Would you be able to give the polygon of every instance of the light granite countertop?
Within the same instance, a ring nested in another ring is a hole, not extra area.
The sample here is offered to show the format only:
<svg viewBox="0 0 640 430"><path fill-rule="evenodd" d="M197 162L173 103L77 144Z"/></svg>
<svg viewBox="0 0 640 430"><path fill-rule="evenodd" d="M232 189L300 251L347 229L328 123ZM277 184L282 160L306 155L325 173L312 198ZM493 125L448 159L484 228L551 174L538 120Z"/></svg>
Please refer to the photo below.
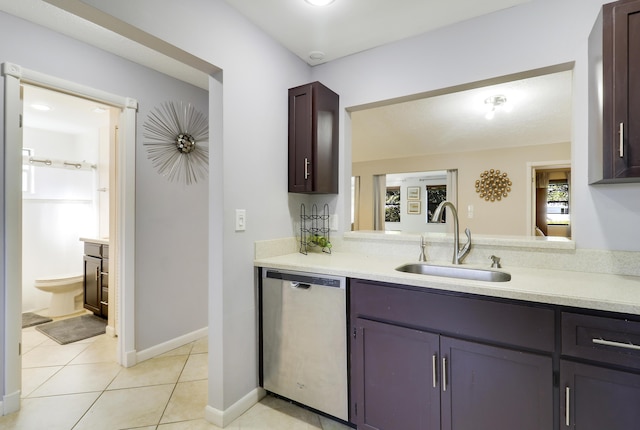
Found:
<svg viewBox="0 0 640 430"><path fill-rule="evenodd" d="M107 238L91 238L81 237L79 240L83 242L88 242L93 243L109 245L109 239Z"/></svg>
<svg viewBox="0 0 640 430"><path fill-rule="evenodd" d="M295 252L274 256L263 256L255 259L253 266L334 275L422 287L433 289L565 306L640 315L640 276L634 276L521 267L508 267L500 269L511 274L511 280L507 282L487 282L399 272L394 268L406 263L417 262L417 258L409 259L401 255L370 255L353 252L335 252L331 254L310 251L307 255ZM489 267L465 264L466 267L480 267L484 269ZM429 262L435 264L444 264L440 262Z"/></svg>

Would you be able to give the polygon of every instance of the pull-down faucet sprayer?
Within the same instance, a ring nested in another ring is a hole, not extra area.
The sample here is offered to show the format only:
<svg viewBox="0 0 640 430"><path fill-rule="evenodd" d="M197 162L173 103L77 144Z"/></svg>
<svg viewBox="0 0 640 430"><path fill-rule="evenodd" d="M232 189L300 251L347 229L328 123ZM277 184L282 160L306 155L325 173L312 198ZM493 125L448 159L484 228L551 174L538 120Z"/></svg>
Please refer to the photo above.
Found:
<svg viewBox="0 0 640 430"><path fill-rule="evenodd" d="M471 234L468 228L465 229L465 233L468 239L466 244L461 249L459 245L459 223L457 211L452 202L444 201L439 205L434 212L432 219L433 222L441 222L443 212L445 207L449 207L453 216L454 226L454 246L452 264L460 264L469 252L471 247Z"/></svg>

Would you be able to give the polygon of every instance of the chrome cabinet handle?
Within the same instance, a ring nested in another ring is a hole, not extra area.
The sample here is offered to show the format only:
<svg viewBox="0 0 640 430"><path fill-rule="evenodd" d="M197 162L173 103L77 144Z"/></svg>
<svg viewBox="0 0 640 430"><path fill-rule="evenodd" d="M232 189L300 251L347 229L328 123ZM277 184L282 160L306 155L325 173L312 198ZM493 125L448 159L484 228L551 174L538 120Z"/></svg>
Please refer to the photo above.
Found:
<svg viewBox="0 0 640 430"><path fill-rule="evenodd" d="M636 350L640 350L640 345L636 345L632 343L625 343L613 341L611 341L599 338L593 338L592 341L595 344L622 348L627 349Z"/></svg>
<svg viewBox="0 0 640 430"><path fill-rule="evenodd" d="M106 306L108 306L108 302L104 301L101 301L100 304Z"/></svg>
<svg viewBox="0 0 640 430"><path fill-rule="evenodd" d="M622 158L624 157L624 123L620 121L619 128L619 157Z"/></svg>
<svg viewBox="0 0 640 430"><path fill-rule="evenodd" d="M567 386L565 389L565 424L568 428L570 425L570 387Z"/></svg>
<svg viewBox="0 0 640 430"><path fill-rule="evenodd" d="M101 268L97 267L95 273L95 279L97 283L99 280L100 273L100 269Z"/></svg>
<svg viewBox="0 0 640 430"><path fill-rule="evenodd" d="M447 387L447 361L446 357L443 357L442 362L442 387L443 391L446 391Z"/></svg>
<svg viewBox="0 0 640 430"><path fill-rule="evenodd" d="M436 388L437 384L437 354L433 354L432 359L432 382L433 388Z"/></svg>
<svg viewBox="0 0 640 430"><path fill-rule="evenodd" d="M304 163L304 179L308 179L309 175L309 169L310 161L305 156Z"/></svg>

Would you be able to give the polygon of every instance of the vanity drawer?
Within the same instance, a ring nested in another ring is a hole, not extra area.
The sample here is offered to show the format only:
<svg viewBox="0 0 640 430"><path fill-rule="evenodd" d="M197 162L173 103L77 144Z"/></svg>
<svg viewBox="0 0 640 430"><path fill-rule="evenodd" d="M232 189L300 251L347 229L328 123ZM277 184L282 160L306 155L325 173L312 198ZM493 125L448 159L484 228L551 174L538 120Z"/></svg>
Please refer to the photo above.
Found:
<svg viewBox="0 0 640 430"><path fill-rule="evenodd" d="M102 249L103 245L101 244L90 242L85 242L84 247L84 254L90 256L98 257L102 257L102 253L103 251Z"/></svg>
<svg viewBox="0 0 640 430"><path fill-rule="evenodd" d="M572 313L562 313L562 355L569 356L640 369L640 322L623 319L595 316Z"/></svg>

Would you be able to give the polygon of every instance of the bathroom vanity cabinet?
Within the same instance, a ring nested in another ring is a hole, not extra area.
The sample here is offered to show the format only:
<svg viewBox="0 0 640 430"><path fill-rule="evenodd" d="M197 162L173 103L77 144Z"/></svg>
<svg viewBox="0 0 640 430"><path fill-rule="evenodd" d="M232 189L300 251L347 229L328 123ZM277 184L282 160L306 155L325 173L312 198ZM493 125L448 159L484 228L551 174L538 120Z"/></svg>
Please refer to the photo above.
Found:
<svg viewBox="0 0 640 430"><path fill-rule="evenodd" d="M319 82L315 82L289 89L288 98L289 105L288 144L288 191L294 193L338 193L338 152L339 96L331 90Z"/></svg>
<svg viewBox="0 0 640 430"><path fill-rule="evenodd" d="M109 287L108 272L109 274L109 245L100 243L85 241L84 250L84 308L92 311L95 315L106 318L108 317Z"/></svg>
<svg viewBox="0 0 640 430"><path fill-rule="evenodd" d="M590 182L601 183L628 182L640 182L640 90L640 73L640 0L621 0L603 6L589 39L590 75L590 139L594 139L595 144L591 145L593 151L598 151L599 145L603 153L593 155L594 160L598 160L592 174L590 171Z"/></svg>
<svg viewBox="0 0 640 430"><path fill-rule="evenodd" d="M381 430L433 430L437 429L458 430L501 429L548 430L553 428L553 352L555 348L555 313L552 309L422 291L407 287L352 279L350 316L351 332L351 419L360 429Z"/></svg>

